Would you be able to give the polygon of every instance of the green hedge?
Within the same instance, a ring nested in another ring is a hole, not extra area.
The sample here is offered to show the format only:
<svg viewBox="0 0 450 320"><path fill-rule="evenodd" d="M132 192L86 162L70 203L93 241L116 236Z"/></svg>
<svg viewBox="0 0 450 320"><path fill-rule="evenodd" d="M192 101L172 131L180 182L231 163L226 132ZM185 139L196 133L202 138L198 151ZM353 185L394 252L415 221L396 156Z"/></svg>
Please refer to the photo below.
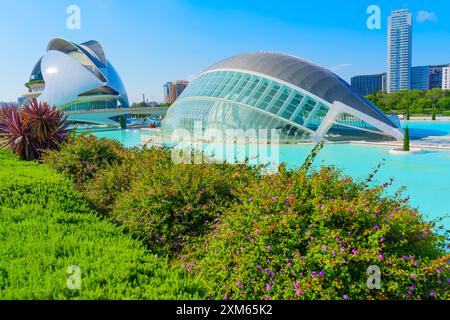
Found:
<svg viewBox="0 0 450 320"><path fill-rule="evenodd" d="M123 228L97 216L74 188L73 184L46 166L35 163L20 161L7 152L0 150L0 299L181 299L202 298L202 291L198 282L179 270L173 270L166 259L150 254L140 242L125 234ZM73 264L81 269L81 290L70 290L67 286L68 277L67 268Z"/></svg>

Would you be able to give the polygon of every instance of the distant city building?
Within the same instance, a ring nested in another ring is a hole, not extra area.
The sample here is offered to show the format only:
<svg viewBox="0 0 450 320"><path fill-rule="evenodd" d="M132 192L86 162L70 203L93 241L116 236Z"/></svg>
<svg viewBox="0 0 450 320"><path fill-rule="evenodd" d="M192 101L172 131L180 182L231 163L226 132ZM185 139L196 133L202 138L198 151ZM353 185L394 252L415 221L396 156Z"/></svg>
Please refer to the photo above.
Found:
<svg viewBox="0 0 450 320"><path fill-rule="evenodd" d="M450 90L450 65L447 65L449 66L443 68L442 71L442 89L446 90Z"/></svg>
<svg viewBox="0 0 450 320"><path fill-rule="evenodd" d="M179 97L186 88L188 86L189 82L185 80L179 80L177 81L176 82L176 94L177 98Z"/></svg>
<svg viewBox="0 0 450 320"><path fill-rule="evenodd" d="M176 99L176 87L175 83L171 82L166 82L168 83L164 84L164 102L167 103L174 103L174 102Z"/></svg>
<svg viewBox="0 0 450 320"><path fill-rule="evenodd" d="M406 9L394 10L388 20L388 60L387 83L387 92L394 92L400 90L408 90L411 88L411 84L412 32L412 14Z"/></svg>
<svg viewBox="0 0 450 320"><path fill-rule="evenodd" d="M387 73L382 73L382 90L383 92L387 92Z"/></svg>
<svg viewBox="0 0 450 320"><path fill-rule="evenodd" d="M430 66L417 66L411 68L411 89L414 90L429 90L430 88Z"/></svg>
<svg viewBox="0 0 450 320"><path fill-rule="evenodd" d="M171 82L167 82L164 86L164 102L167 103L174 103L176 99L180 96L186 87L188 86L189 82L184 80L177 80L175 83Z"/></svg>
<svg viewBox="0 0 450 320"><path fill-rule="evenodd" d="M22 96L20 97L18 97L18 105L21 106L26 102L26 98Z"/></svg>
<svg viewBox="0 0 450 320"><path fill-rule="evenodd" d="M442 88L442 74L443 68L448 66L448 64L446 65L431 65L430 68L430 83L429 87L430 89L437 88Z"/></svg>
<svg viewBox="0 0 450 320"><path fill-rule="evenodd" d="M386 73L382 73L384 74L362 75L355 76L351 78L351 85L360 95L364 96L378 92L383 90L383 77L385 80Z"/></svg>
<svg viewBox="0 0 450 320"><path fill-rule="evenodd" d="M450 66L447 64L445 65L437 65L421 66L411 67L411 89L422 90L429 90L435 88L443 88L443 68Z"/></svg>

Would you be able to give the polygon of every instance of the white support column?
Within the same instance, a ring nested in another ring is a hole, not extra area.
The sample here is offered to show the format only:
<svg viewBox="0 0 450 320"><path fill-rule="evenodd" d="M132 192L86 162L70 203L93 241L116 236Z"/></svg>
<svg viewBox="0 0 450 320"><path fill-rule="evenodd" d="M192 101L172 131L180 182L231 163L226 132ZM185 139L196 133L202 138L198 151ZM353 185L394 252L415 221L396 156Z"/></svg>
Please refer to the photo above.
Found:
<svg viewBox="0 0 450 320"><path fill-rule="evenodd" d="M317 129L313 137L314 141L319 141L324 140L324 136L329 129L330 129L338 115L342 112L341 111L340 109L333 106L328 106L329 110L325 117L323 119L320 125Z"/></svg>

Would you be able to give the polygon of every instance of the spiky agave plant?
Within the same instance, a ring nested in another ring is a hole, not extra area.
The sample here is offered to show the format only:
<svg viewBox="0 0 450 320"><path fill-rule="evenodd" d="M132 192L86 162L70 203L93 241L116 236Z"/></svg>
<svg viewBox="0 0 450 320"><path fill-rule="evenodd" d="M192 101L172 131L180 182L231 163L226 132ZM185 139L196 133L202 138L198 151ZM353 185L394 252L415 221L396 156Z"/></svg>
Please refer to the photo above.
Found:
<svg viewBox="0 0 450 320"><path fill-rule="evenodd" d="M0 144L12 150L15 154L20 155L23 160L32 160L37 156L36 151L36 146L34 146L24 125L22 117L19 111L12 105L5 105L0 108Z"/></svg>
<svg viewBox="0 0 450 320"><path fill-rule="evenodd" d="M68 128L67 117L55 107L51 107L46 103L40 103L35 98L20 110L12 106L5 106L0 109L0 143L9 148L15 153L25 160L31 160L39 158L43 150L50 149L56 149L62 143L68 139L69 132Z"/></svg>

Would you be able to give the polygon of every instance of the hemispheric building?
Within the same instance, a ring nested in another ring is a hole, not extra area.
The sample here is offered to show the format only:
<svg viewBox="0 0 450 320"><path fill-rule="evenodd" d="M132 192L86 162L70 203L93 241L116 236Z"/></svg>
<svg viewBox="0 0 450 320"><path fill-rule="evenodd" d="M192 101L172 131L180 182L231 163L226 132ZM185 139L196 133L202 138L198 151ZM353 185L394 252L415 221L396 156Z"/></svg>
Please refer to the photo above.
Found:
<svg viewBox="0 0 450 320"><path fill-rule="evenodd" d="M299 142L316 141L324 139L330 141L367 140L401 140L403 135L397 116L388 117L374 105L362 97L346 82L331 71L305 60L291 55L272 52L252 52L231 57L215 64L198 75L188 86L182 94L170 108L162 124L162 134L164 139L170 139L176 129L185 129L192 133L197 123L201 123L203 129L244 129L277 129L282 142Z"/></svg>
<svg viewBox="0 0 450 320"><path fill-rule="evenodd" d="M79 45L63 39L56 38L49 42L46 52L33 69L29 81L25 84L29 91L24 96L26 102L35 97L39 101L54 105L64 111L78 111L106 109L129 106L128 97L121 79L114 67L106 58L104 51L100 43L92 40Z"/></svg>

